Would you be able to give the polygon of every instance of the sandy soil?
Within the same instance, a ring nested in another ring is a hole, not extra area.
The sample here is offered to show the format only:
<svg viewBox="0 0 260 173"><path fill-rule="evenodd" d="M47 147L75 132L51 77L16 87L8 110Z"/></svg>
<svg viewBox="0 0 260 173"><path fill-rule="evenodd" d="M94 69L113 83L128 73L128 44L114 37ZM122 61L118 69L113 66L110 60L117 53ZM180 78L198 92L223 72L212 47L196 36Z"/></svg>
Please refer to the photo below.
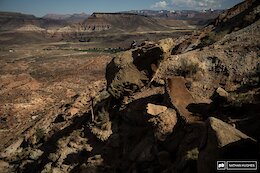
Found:
<svg viewBox="0 0 260 173"><path fill-rule="evenodd" d="M2 139L0 143L0 151L4 148L13 140L34 123L36 119L42 116L47 116L46 112L50 112L50 110L64 103L78 94L86 92L87 86L95 81L104 80L106 64L110 61L112 56L111 54L83 52L71 50L52 50L48 49L52 44L32 44L30 45L22 45L9 47L5 47L0 50L0 138Z"/></svg>

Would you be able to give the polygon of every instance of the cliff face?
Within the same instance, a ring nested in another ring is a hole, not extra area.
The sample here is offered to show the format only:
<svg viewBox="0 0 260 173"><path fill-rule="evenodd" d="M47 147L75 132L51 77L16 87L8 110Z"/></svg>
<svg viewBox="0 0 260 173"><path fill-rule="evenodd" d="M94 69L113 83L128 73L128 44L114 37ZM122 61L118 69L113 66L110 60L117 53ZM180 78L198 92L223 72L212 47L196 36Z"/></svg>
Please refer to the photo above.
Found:
<svg viewBox="0 0 260 173"><path fill-rule="evenodd" d="M111 28L111 24L107 21L105 19L103 15L97 16L99 15L92 14L94 15L91 15L86 21L85 20L83 25L85 30L88 31L100 31L107 30Z"/></svg>

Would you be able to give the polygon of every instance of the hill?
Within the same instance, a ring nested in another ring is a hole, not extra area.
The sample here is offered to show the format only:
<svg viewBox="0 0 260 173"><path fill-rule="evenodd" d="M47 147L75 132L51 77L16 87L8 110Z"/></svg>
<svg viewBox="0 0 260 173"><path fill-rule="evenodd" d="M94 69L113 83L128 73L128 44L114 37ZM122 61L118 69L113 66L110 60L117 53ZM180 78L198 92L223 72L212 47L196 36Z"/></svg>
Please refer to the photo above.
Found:
<svg viewBox="0 0 260 173"><path fill-rule="evenodd" d="M146 16L128 13L93 13L83 24L86 29L86 30L93 31L113 30L115 32L122 31L120 32L128 31L126 32L141 31L157 31L169 29L165 26L161 25L154 19Z"/></svg>
<svg viewBox="0 0 260 173"><path fill-rule="evenodd" d="M64 21L59 21L51 19L48 19L38 18L32 15L29 15L20 13L4 12L0 12L0 30L5 31L11 31L17 29L26 25L33 25L44 29L48 29L62 27L67 25L68 24Z"/></svg>

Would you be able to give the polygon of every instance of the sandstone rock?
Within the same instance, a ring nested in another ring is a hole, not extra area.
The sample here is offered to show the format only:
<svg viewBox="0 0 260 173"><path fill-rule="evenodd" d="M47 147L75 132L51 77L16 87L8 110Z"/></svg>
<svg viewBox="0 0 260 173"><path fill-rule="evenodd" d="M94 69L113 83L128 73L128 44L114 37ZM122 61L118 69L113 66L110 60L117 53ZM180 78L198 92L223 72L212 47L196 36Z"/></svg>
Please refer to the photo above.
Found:
<svg viewBox="0 0 260 173"><path fill-rule="evenodd" d="M155 115L154 116L162 113L166 111L167 109L167 107L165 106L157 105L149 103L147 105L147 113L151 115Z"/></svg>
<svg viewBox="0 0 260 173"><path fill-rule="evenodd" d="M109 113L109 111L108 111L110 107L111 96L107 91L103 91L92 100L91 113L91 122L89 122L89 126L92 133L98 138L102 140L103 141L107 140L108 138L112 133L112 124L110 120Z"/></svg>
<svg viewBox="0 0 260 173"><path fill-rule="evenodd" d="M132 62L133 62L132 52L131 51L127 51L112 60L107 66L106 73L107 85L107 89L110 94L114 97L116 98L120 98L124 96L126 94L130 94L139 89L144 85L142 81L147 80L146 76L142 73L134 66Z"/></svg>
<svg viewBox="0 0 260 173"><path fill-rule="evenodd" d="M101 155L96 155L92 157L89 157L87 161L88 163L88 165L93 166L101 166L103 164L104 160Z"/></svg>
<svg viewBox="0 0 260 173"><path fill-rule="evenodd" d="M51 162L47 163L44 167L44 169L40 172L43 173L48 173L52 172L52 163Z"/></svg>
<svg viewBox="0 0 260 173"><path fill-rule="evenodd" d="M198 103L203 103L200 101L210 99L216 88L222 86L228 91L233 91L243 87L244 86L244 81L249 84L250 76L259 76L257 71L259 62L258 53L259 55L259 49L257 48L259 44L259 27L260 22L259 20L254 23L241 30L228 34L212 45L212 47L206 47L202 49L198 49L177 55L171 56L160 63L160 67L157 69L161 71L157 73L156 72L155 81L159 79L170 78L173 76L180 76L187 77L187 73L188 72L192 72L197 67L197 72L189 74L188 77L194 79L192 86L189 90ZM202 74L200 78L195 77L198 73ZM193 85L194 83L199 84L198 86ZM242 52L244 53L237 53Z"/></svg>
<svg viewBox="0 0 260 173"><path fill-rule="evenodd" d="M219 160L231 159L235 160L240 159L257 159L257 153L258 147L255 140L246 135L232 126L216 118L211 117L206 121L207 131L206 136L204 136L205 142L204 140L202 144L199 152L198 167L198 172L214 172L216 169L216 161Z"/></svg>
<svg viewBox="0 0 260 173"><path fill-rule="evenodd" d="M185 79L182 77L175 77L168 79L166 86L166 90L172 104L179 112L181 117L188 123L194 122L195 121L199 119L193 115L187 108L190 104L194 104L195 102L195 101L189 91L186 87L185 83Z"/></svg>
<svg viewBox="0 0 260 173"><path fill-rule="evenodd" d="M21 137L21 138L18 139L18 140L8 147L1 153L0 153L1 155L0 156L3 157L9 157L15 154L16 154L17 151L24 140L25 139Z"/></svg>
<svg viewBox="0 0 260 173"><path fill-rule="evenodd" d="M132 52L133 59L133 63L137 68L137 69L145 74L147 78L151 79L154 73L153 69L155 69L155 67L158 67L160 62L164 57L164 53L165 53L161 46L157 45L152 46L154 47L145 48L147 47L142 47Z"/></svg>
<svg viewBox="0 0 260 173"><path fill-rule="evenodd" d="M35 115L30 118L33 120L34 120L39 116Z"/></svg>
<svg viewBox="0 0 260 173"><path fill-rule="evenodd" d="M0 172L3 173L7 173L9 172L8 168L9 170L9 163L8 163L4 161L0 160Z"/></svg>
<svg viewBox="0 0 260 173"><path fill-rule="evenodd" d="M69 112L71 116L73 116L79 112L79 109L77 108L73 108L75 107L71 108L67 111Z"/></svg>
<svg viewBox="0 0 260 173"><path fill-rule="evenodd" d="M130 50L120 54L116 57L108 64L106 69L107 89L112 96L116 98L121 98L126 95L130 95L147 84L149 79L151 79L154 73L154 70L158 67L160 62L164 56L164 52L163 48L159 46L147 47L143 46L143 47L136 49ZM166 52L169 48L164 48Z"/></svg>
<svg viewBox="0 0 260 173"><path fill-rule="evenodd" d="M43 153L43 151L37 149L33 149L35 150L30 151L30 155L29 158L35 160L37 160Z"/></svg>
<svg viewBox="0 0 260 173"><path fill-rule="evenodd" d="M164 141L168 135L172 133L173 129L177 122L177 118L176 111L170 108L167 109L167 110L163 112L158 115L153 117L150 119L149 120L153 125L155 129L155 135L159 140Z"/></svg>
<svg viewBox="0 0 260 173"><path fill-rule="evenodd" d="M64 172L60 170L62 169L57 168L53 168L52 173L62 173Z"/></svg>
<svg viewBox="0 0 260 173"><path fill-rule="evenodd" d="M211 95L211 100L212 100L215 107L218 107L226 103L227 103L227 102L229 98L229 93L224 90L223 88L219 87L214 91L214 92L212 96Z"/></svg>
<svg viewBox="0 0 260 173"><path fill-rule="evenodd" d="M224 88L218 87L216 91L219 95L220 96L226 98L229 96L228 92L227 92L223 89Z"/></svg>

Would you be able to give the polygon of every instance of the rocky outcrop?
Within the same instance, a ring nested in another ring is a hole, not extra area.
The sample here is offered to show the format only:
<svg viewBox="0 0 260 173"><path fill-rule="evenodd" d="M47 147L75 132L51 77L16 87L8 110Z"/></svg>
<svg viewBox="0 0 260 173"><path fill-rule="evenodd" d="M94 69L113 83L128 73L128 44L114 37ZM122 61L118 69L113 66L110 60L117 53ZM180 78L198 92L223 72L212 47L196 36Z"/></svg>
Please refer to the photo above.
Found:
<svg viewBox="0 0 260 173"><path fill-rule="evenodd" d="M112 27L110 23L109 23L103 18L95 15L95 13L92 15L86 20L85 21L84 25L83 25L85 30L88 31L101 31L110 29Z"/></svg>
<svg viewBox="0 0 260 173"><path fill-rule="evenodd" d="M163 41L158 45L145 45L142 47L131 50L125 52L120 54L111 61L108 65L106 70L107 88L111 95L116 98L120 98L125 95L129 95L145 86L152 78L155 71L159 65L160 61L164 59L165 55L169 53L170 45L166 46L165 42L173 43L170 39L166 39L169 41Z"/></svg>
<svg viewBox="0 0 260 173"><path fill-rule="evenodd" d="M185 122L190 123L195 121L198 120L198 117L194 116L187 108L190 104L194 104L196 103L189 91L186 87L185 83L186 83L185 79L182 77L173 77L169 79L168 78L166 85L166 91L170 99L170 101L173 105L174 108L178 110L178 112Z"/></svg>
<svg viewBox="0 0 260 173"><path fill-rule="evenodd" d="M154 115L159 115L161 113L165 112L167 109L167 107L165 106L152 104L150 103L148 104L147 105L147 112L148 114L152 115L156 116Z"/></svg>
<svg viewBox="0 0 260 173"><path fill-rule="evenodd" d="M231 31L240 29L251 24L259 19L259 1L255 0L246 0L242 2L227 10L221 14L219 16L216 20L215 18L214 26L215 26L217 31L224 30L224 29L229 31L226 32L231 32Z"/></svg>
<svg viewBox="0 0 260 173"><path fill-rule="evenodd" d="M169 108L164 111L156 115L152 116L149 120L149 122L153 124L155 132L155 136L158 140L163 141L167 138L166 137L172 133L174 128L177 123L177 116L176 111L170 108Z"/></svg>
<svg viewBox="0 0 260 173"><path fill-rule="evenodd" d="M218 42L211 46L200 50L196 49L179 55L171 55L168 59L161 63L154 79L159 82L159 79L180 75L188 79L192 79L190 82L190 88L189 90L194 98L197 102L201 100L207 101L213 94L216 89L221 85L227 92L234 91L240 87L242 83L250 83L248 76L257 76L259 67L259 58L257 58L259 53L258 47L259 43L259 21L258 21L248 27L232 33L226 36ZM243 44L237 40L243 40ZM258 79L255 78L257 84Z"/></svg>
<svg viewBox="0 0 260 173"><path fill-rule="evenodd" d="M132 51L128 51L113 59L108 65L106 71L106 78L108 82L108 92L116 98L121 98L125 95L128 95L136 91L144 86L144 82L142 81L146 81L149 79L144 75L146 74L141 73L133 63Z"/></svg>

